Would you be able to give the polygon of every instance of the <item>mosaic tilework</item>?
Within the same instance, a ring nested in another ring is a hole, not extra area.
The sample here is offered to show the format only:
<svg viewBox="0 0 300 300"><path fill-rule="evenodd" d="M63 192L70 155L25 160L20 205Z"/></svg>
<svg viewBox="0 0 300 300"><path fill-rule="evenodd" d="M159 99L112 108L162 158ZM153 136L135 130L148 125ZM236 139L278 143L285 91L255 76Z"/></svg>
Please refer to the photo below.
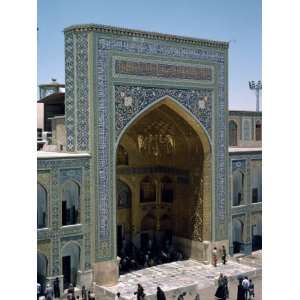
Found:
<svg viewBox="0 0 300 300"><path fill-rule="evenodd" d="M236 160L232 161L232 172L233 172L237 169L239 169L244 172L246 172L246 161L244 160Z"/></svg>
<svg viewBox="0 0 300 300"><path fill-rule="evenodd" d="M130 167L118 170L118 174L152 174L159 173L170 174L180 176L178 175L185 176L189 176L189 171L172 167L160 166L153 166L149 167Z"/></svg>
<svg viewBox="0 0 300 300"><path fill-rule="evenodd" d="M203 67L179 66L159 63L153 64L155 63L134 62L117 60L115 65L116 73L130 75L149 76L162 78L181 79L203 80L212 81L212 69Z"/></svg>
<svg viewBox="0 0 300 300"><path fill-rule="evenodd" d="M251 225L250 218L251 220L251 215L254 211L261 213L262 208L261 203L257 203L253 204L251 200L251 178L250 180L251 167L250 162L254 160L261 161L261 154L237 154L230 154L230 160L232 168L232 172L238 169L244 172L245 176L246 187L245 204L241 206L234 206L230 205L230 220L235 217L239 217L243 215L245 219L244 220L245 232L246 238L245 242L247 243L251 241ZM229 183L229 192L230 198L230 204L232 200L232 187ZM230 243L232 243L232 238L230 238Z"/></svg>
<svg viewBox="0 0 300 300"><path fill-rule="evenodd" d="M71 169L60 169L59 178L60 184L62 184L67 180L73 180L79 182L77 183L81 183L82 181L82 169L80 168L73 168Z"/></svg>
<svg viewBox="0 0 300 300"><path fill-rule="evenodd" d="M67 137L66 144L67 151L75 151L75 122L74 99L74 37L73 33L66 33L65 36L65 115L66 137Z"/></svg>
<svg viewBox="0 0 300 300"><path fill-rule="evenodd" d="M76 142L78 151L87 151L89 144L89 113L88 90L88 48L87 33L82 33L80 34L76 34L76 88L77 92L76 93L77 101L76 105L77 111L77 119L76 126L77 140Z"/></svg>
<svg viewBox="0 0 300 300"><path fill-rule="evenodd" d="M212 101L212 89L187 90L183 89L157 88L135 86L115 86L115 118L116 134L115 138L117 139L122 130L129 122L129 121L143 109L156 100L168 95L176 100L187 108L200 122L211 136ZM127 107L124 99L129 97L132 97L132 105ZM199 101L205 101L205 105L203 108L198 105Z"/></svg>
<svg viewBox="0 0 300 300"><path fill-rule="evenodd" d="M87 151L89 146L89 113L88 90L88 37L87 33L76 34L70 33L65 34L65 78L66 82L65 101L65 106L67 141L67 151L71 152L76 150L81 151Z"/></svg>
<svg viewBox="0 0 300 300"><path fill-rule="evenodd" d="M112 170L112 162L110 158L112 146L112 142L110 139L110 128L109 117L110 113L109 84L108 69L109 71L109 51L113 50L135 54L158 55L171 58L183 58L200 60L212 62L217 64L218 104L215 121L217 127L215 141L215 169L217 186L215 195L216 201L216 222L224 227L226 223L226 205L225 201L226 189L225 174L226 170L225 161L226 140L225 135L225 112L227 108L225 106L225 56L223 51L215 49L181 46L176 46L157 41L146 41L135 39L113 39L105 38L99 35L96 42L96 76L95 80L97 85L96 104L95 102L98 123L97 148L97 162L99 173L97 174L98 204L98 218L96 244L99 251L97 259L107 259L111 257L101 254L108 253L112 254L114 252L110 237L112 236L112 201L110 201L110 189L113 185L111 176ZM216 239L221 239L225 238L226 230L220 232L216 231ZM143 109L148 105L146 101ZM193 115L197 115L196 111ZM106 140L106 144L102 143Z"/></svg>
<svg viewBox="0 0 300 300"><path fill-rule="evenodd" d="M90 235L89 228L91 216L90 215L90 190L89 181L90 171L89 158L79 158L75 159L47 159L43 160L39 159L37 163L38 169L38 177L46 172L50 174L51 179L50 188L51 207L50 211L52 223L50 229L37 231L38 241L51 239L52 243L51 255L52 259L51 272L52 276L60 275L62 271L60 268L61 264L60 259L60 253L62 246L62 241L78 239L79 236L83 236L82 245L90 244ZM82 191L83 193L83 200L85 204L85 219L84 223L87 225L85 231L81 225L61 227L60 213L61 205L61 190L63 183L67 180L75 180L82 184L84 183ZM91 263L91 249L85 247L85 255L84 259L85 263L85 267L90 269ZM84 171L84 176L82 179L83 173Z"/></svg>

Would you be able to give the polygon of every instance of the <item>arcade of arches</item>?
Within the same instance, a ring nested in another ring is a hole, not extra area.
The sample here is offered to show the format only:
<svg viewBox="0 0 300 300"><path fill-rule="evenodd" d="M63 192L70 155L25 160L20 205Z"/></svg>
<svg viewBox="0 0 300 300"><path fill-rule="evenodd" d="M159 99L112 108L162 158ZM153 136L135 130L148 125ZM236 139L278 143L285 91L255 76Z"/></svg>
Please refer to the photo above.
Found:
<svg viewBox="0 0 300 300"><path fill-rule="evenodd" d="M186 257L193 257L199 259L204 259L203 240L211 240L211 182L210 149L207 137L202 128L182 109L178 107L173 108L166 101L147 111L130 125L122 136L117 149L116 167L117 195L117 242L118 256L127 243L132 244L138 248L143 248L150 240L162 244L167 240L181 250Z"/></svg>

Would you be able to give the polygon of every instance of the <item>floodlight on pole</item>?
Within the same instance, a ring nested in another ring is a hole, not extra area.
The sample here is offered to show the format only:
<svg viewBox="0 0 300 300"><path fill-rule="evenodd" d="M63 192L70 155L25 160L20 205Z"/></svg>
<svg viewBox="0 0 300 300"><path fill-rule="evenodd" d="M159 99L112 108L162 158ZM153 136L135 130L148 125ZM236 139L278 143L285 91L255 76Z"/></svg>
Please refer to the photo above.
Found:
<svg viewBox="0 0 300 300"><path fill-rule="evenodd" d="M254 81L249 81L249 89L251 90L255 90L256 94L256 111L259 111L259 93L262 88L262 84L260 80L256 82Z"/></svg>

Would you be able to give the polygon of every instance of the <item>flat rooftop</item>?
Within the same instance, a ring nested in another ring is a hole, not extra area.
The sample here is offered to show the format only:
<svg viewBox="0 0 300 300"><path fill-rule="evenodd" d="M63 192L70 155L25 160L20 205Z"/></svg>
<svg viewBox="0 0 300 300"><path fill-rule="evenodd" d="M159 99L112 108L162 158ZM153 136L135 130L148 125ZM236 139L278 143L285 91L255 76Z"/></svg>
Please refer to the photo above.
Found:
<svg viewBox="0 0 300 300"><path fill-rule="evenodd" d="M230 155L232 153L240 153L257 152L262 152L262 147L256 147L258 148L251 147L253 148L248 147L250 148L242 147L229 147L229 151Z"/></svg>
<svg viewBox="0 0 300 300"><path fill-rule="evenodd" d="M262 112L260 111L255 111L239 110L229 110L229 116L262 116Z"/></svg>
<svg viewBox="0 0 300 300"><path fill-rule="evenodd" d="M46 159L63 158L74 158L81 157L79 158L85 157L89 158L91 155L88 153L73 153L59 152L41 151L37 151L37 159Z"/></svg>
<svg viewBox="0 0 300 300"><path fill-rule="evenodd" d="M121 36L125 36L145 38L154 40L158 40L171 41L180 43L197 45L201 46L221 48L224 49L228 49L229 45L229 42L211 40L207 39L203 39L191 37L174 35L170 34L138 30L118 27L99 24L79 24L64 28L64 32L75 32L90 31L103 33L116 35Z"/></svg>

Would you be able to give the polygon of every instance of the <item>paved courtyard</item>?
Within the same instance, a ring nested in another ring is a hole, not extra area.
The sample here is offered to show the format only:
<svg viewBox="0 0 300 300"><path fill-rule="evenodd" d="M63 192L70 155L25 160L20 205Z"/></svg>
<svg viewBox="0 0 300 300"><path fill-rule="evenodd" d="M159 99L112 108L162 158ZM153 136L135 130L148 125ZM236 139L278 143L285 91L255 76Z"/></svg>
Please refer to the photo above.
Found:
<svg viewBox="0 0 300 300"><path fill-rule="evenodd" d="M193 300L198 292L201 300L207 300L214 299L214 294L217 278L221 272L229 277L230 299L236 299L236 294L237 276L245 275L251 278L260 277L260 269L258 265L249 265L246 263L241 263L231 260L225 265L219 264L216 268L211 265L206 265L190 259L191 260L179 261L161 265L133 272L120 276L118 284L111 287L102 287L96 286L97 299L114 299L114 295L118 292L122 293L120 298L125 300L135 299L134 294L137 288L139 282L144 288L147 300L152 300L156 299L156 287L159 286L164 290L168 299L176 299L181 292L187 291L186 300ZM256 279L258 289L261 281ZM254 299L260 300L259 296Z"/></svg>

